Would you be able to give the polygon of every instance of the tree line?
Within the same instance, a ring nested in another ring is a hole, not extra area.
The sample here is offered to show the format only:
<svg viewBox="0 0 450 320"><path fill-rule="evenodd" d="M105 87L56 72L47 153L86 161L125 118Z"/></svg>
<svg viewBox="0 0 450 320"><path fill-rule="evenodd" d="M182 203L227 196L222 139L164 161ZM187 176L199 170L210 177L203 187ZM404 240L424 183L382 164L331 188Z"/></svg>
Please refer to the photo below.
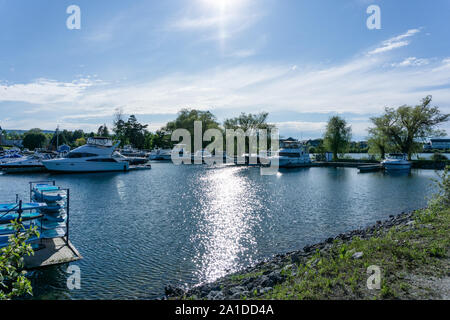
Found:
<svg viewBox="0 0 450 320"><path fill-rule="evenodd" d="M386 153L397 152L407 154L408 160L411 160L412 155L421 151L424 142L428 139L434 137L441 137L446 135L445 131L439 130L439 126L449 120L450 114L443 114L438 107L431 105L432 97L428 96L421 100L420 104L413 106L404 105L397 108L392 108L386 107L383 114L377 117L371 117L372 126L368 130L368 138L369 152L379 154L383 159ZM332 116L328 122L325 133L323 147L329 151L333 152L333 157L336 161L339 156L347 152L349 148L351 137L351 128L344 119L338 116Z"/></svg>
<svg viewBox="0 0 450 320"><path fill-rule="evenodd" d="M329 119L323 136L318 146L311 148L311 152L321 154L328 150L333 153L334 160L352 150L364 150L374 154L380 154L383 159L386 153L399 152L407 154L409 160L414 153L420 151L425 140L432 137L444 136L445 132L439 129L439 125L447 121L450 115L441 113L438 107L431 106L432 96L426 96L417 106L410 106L404 105L397 108L386 108L381 116L371 118L372 125L368 130L368 146L364 148L351 141L352 135L352 129L345 119L337 115ZM175 120L171 121L155 132L149 132L147 124L140 123L135 115L129 115L127 119L121 110L117 110L114 116L113 127L111 131L105 124L100 126L96 132L86 133L81 130L70 131L64 130L57 133L45 133L38 129L32 129L22 135L23 146L30 149L49 147L55 149L57 144L66 144L72 147L80 146L86 143L87 138L97 136L109 137L121 141L120 146L131 145L136 148L150 150L156 148L172 148L176 142L171 141L171 135L177 129L187 129L194 139L194 123L199 120L202 124L202 134L213 128L220 130L225 134L225 129L242 129L245 133L249 130L265 129L270 130L275 126L267 122L268 112L253 114L242 113L237 117L225 119L221 125L211 112L187 108L180 111ZM204 142L204 147L211 142Z"/></svg>

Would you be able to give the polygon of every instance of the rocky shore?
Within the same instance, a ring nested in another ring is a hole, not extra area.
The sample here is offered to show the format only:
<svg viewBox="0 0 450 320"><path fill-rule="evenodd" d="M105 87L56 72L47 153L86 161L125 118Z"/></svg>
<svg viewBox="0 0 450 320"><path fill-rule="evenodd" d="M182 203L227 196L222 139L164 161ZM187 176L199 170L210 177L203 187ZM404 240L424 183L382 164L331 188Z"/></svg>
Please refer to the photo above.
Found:
<svg viewBox="0 0 450 320"><path fill-rule="evenodd" d="M266 293L270 292L277 285L286 281L288 276L294 276L298 270L297 266L305 264L313 258L318 252L325 254L332 249L333 244L351 242L353 238L366 239L386 233L392 228L398 226L404 226L404 230L414 228L415 221L413 212L403 213L396 216L391 215L389 219L384 221L378 221L376 224L363 229L355 230L340 234L333 238L329 238L324 241L311 245L305 246L302 250L276 255L271 260L264 261L233 274L226 276L211 283L205 284L186 290L185 289L168 285L165 290L165 299L205 299L209 300L238 299L249 297L256 299L264 297ZM351 259L361 259L364 254L363 252L351 252ZM318 262L313 260L313 264Z"/></svg>

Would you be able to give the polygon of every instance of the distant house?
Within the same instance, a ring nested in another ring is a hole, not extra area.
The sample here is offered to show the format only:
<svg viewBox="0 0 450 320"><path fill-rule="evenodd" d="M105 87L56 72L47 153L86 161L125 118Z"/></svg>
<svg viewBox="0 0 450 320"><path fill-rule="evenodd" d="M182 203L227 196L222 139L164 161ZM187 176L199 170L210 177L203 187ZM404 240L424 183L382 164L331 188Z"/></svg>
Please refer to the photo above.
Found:
<svg viewBox="0 0 450 320"><path fill-rule="evenodd" d="M0 145L4 146L15 147L23 147L23 143L22 145L23 140L21 139L16 139L10 140L12 139L6 139L6 132L1 129L1 126L0 128Z"/></svg>
<svg viewBox="0 0 450 320"><path fill-rule="evenodd" d="M360 141L359 143L359 147L362 149L364 149L368 148L368 142L366 141Z"/></svg>
<svg viewBox="0 0 450 320"><path fill-rule="evenodd" d="M310 140L312 139L308 140L306 144L312 147L317 147L321 145L319 144L321 144L323 140L321 139Z"/></svg>
<svg viewBox="0 0 450 320"><path fill-rule="evenodd" d="M426 149L436 149L441 150L450 149L450 138L436 138L434 139L430 139L430 144L427 145Z"/></svg>

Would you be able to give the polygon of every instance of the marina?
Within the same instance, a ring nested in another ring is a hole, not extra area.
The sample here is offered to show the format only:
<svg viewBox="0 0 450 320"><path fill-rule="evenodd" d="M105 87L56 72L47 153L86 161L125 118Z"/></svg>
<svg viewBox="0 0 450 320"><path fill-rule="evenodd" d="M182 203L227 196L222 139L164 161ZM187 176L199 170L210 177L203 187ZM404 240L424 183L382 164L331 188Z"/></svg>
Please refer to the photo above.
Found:
<svg viewBox="0 0 450 320"><path fill-rule="evenodd" d="M61 252L75 260L79 257L65 248L74 247L84 259L71 262L82 269L82 289L71 291L66 288L67 263L39 268L31 277L36 298L75 299L136 299L161 298L167 284L192 285L212 280L283 252L287 252L354 228L368 225L397 213L423 207L426 203L424 198L435 190L429 181L437 176L433 170L411 170L411 174L391 176L382 172L359 174L357 168L335 167L319 167L283 169L276 176L261 176L257 167L220 165L174 165L168 162L151 162L152 170L120 172L69 174L36 173L31 176L35 180L57 179L57 184L70 189L70 246L57 242L55 248L60 244L66 249ZM0 175L0 195L18 195L24 199L29 197L28 183L31 175L5 175ZM50 259L44 250L36 257L41 265L65 260L57 255Z"/></svg>

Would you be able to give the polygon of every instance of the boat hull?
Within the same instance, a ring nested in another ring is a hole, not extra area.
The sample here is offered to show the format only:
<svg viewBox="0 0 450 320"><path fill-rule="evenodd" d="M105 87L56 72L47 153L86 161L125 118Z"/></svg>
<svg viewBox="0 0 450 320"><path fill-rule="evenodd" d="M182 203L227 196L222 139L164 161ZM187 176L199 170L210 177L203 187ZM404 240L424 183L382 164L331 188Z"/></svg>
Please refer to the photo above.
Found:
<svg viewBox="0 0 450 320"><path fill-rule="evenodd" d="M411 169L411 164L385 164L387 163L383 164L384 168L388 171L407 171Z"/></svg>
<svg viewBox="0 0 450 320"><path fill-rule="evenodd" d="M23 173L38 172L42 172L46 171L46 170L45 166L41 165L4 165L0 168L3 172L8 173Z"/></svg>
<svg viewBox="0 0 450 320"><path fill-rule="evenodd" d="M43 161L43 164L47 170L51 172L70 173L79 173L86 172L84 173L102 172L129 171L129 166L128 162L85 162L74 162L55 160L50 160L48 161Z"/></svg>

